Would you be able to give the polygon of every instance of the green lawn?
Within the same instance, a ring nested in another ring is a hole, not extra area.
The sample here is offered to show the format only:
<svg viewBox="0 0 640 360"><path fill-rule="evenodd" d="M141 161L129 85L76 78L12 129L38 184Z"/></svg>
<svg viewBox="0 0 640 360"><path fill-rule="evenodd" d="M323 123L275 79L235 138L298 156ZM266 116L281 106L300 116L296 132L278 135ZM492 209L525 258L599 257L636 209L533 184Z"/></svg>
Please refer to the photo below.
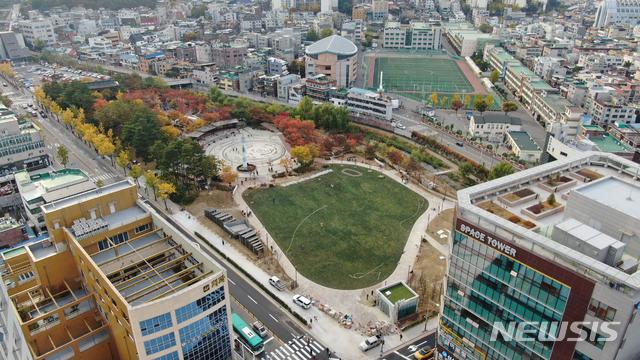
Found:
<svg viewBox="0 0 640 360"><path fill-rule="evenodd" d="M371 286L383 280L393 272L398 262L414 222L428 207L427 200L395 181L374 171L359 167L334 165L331 173L290 186L246 191L243 196L253 212L266 227L282 250L301 274L319 284L336 289L356 289ZM345 168L350 175L361 174L360 176L350 176L342 172Z"/></svg>

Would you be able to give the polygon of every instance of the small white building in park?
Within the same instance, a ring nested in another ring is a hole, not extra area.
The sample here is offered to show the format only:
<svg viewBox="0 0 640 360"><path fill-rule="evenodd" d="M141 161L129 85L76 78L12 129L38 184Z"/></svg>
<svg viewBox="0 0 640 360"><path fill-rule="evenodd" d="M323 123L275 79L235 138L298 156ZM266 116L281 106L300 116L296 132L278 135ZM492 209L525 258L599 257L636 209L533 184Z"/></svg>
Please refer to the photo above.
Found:
<svg viewBox="0 0 640 360"><path fill-rule="evenodd" d="M377 290L377 305L380 310L388 316L392 322L396 322L405 318L417 312L419 301L419 295L414 291L405 283L401 281L384 287Z"/></svg>

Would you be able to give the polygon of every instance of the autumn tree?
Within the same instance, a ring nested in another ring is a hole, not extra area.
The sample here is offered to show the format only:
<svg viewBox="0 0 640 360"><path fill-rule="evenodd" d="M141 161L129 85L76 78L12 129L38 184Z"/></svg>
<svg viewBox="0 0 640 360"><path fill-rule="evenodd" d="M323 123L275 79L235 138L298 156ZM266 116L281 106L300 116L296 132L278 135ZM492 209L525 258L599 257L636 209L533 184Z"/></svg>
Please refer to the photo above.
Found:
<svg viewBox="0 0 640 360"><path fill-rule="evenodd" d="M485 99L480 97L478 97L475 101L475 102L474 106L476 110L480 112L480 114L484 114L482 113L487 110L488 106L488 105Z"/></svg>
<svg viewBox="0 0 640 360"><path fill-rule="evenodd" d="M158 183L157 188L157 197L159 197L164 202L166 210L168 210L167 202L166 201L169 196L175 193L176 193L176 187L171 183L162 181Z"/></svg>
<svg viewBox="0 0 640 360"><path fill-rule="evenodd" d="M231 167L229 166L224 166L222 169L220 176L221 180L225 183L226 183L230 186L236 181L238 177L238 173Z"/></svg>
<svg viewBox="0 0 640 360"><path fill-rule="evenodd" d="M485 100L487 104L487 108L489 108L489 109L493 106L494 102L494 99L492 95L487 95L485 98Z"/></svg>
<svg viewBox="0 0 640 360"><path fill-rule="evenodd" d="M296 146L292 148L291 152L291 156L300 164L301 168L305 169L309 167L313 164L314 157L309 146L307 145L303 145L301 146Z"/></svg>
<svg viewBox="0 0 640 360"><path fill-rule="evenodd" d="M504 111L505 115L508 115L509 112L517 111L518 109L518 107L516 103L512 101L505 101L502 105L502 110Z"/></svg>
<svg viewBox="0 0 640 360"><path fill-rule="evenodd" d="M284 168L287 176L293 167L293 163L291 159L289 158L283 158L279 160L278 164Z"/></svg>
<svg viewBox="0 0 640 360"><path fill-rule="evenodd" d="M58 160L65 169L67 165L69 160L69 156L68 149L63 145L59 145L57 149L57 156Z"/></svg>
<svg viewBox="0 0 640 360"><path fill-rule="evenodd" d="M139 164L136 164L132 166L130 171L129 172L129 176L131 176L133 178L137 185L139 185L138 180L144 174L142 168Z"/></svg>
<svg viewBox="0 0 640 360"><path fill-rule="evenodd" d="M145 187L145 192L148 197L148 191L150 188L154 195L154 198L157 200L156 190L160 180L157 176L156 173L150 170L148 170L144 173Z"/></svg>
<svg viewBox="0 0 640 360"><path fill-rule="evenodd" d="M129 156L127 152L123 150L119 152L116 161L117 165L123 168L124 175L126 176L126 170L130 160L129 161Z"/></svg>
<svg viewBox="0 0 640 360"><path fill-rule="evenodd" d="M62 120L65 125L70 126L73 124L74 120L74 114L72 110L68 108L62 112Z"/></svg>
<svg viewBox="0 0 640 360"><path fill-rule="evenodd" d="M438 105L439 97L437 92L432 92L431 96L430 94L430 99L432 104L434 107Z"/></svg>

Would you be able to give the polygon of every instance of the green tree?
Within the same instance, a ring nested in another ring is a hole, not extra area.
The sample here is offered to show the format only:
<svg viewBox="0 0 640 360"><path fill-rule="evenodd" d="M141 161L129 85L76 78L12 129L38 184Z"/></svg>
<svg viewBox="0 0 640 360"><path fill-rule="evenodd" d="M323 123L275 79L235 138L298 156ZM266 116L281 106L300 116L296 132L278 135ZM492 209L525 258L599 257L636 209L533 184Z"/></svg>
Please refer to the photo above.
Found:
<svg viewBox="0 0 640 360"><path fill-rule="evenodd" d="M503 177L511 174L515 171L512 165L506 162L500 162L493 167L489 173L488 179L491 180Z"/></svg>
<svg viewBox="0 0 640 360"><path fill-rule="evenodd" d="M330 36L333 35L333 29L329 28L324 28L326 29L322 29L320 33L320 39L325 38Z"/></svg>
<svg viewBox="0 0 640 360"><path fill-rule="evenodd" d="M95 184L98 188L102 188L105 184L103 180L102 179L98 179L95 183Z"/></svg>
<svg viewBox="0 0 640 360"><path fill-rule="evenodd" d="M298 105L295 110L295 112L301 119L308 120L313 119L314 113L314 105L312 101L309 97L306 96L302 98L302 99Z"/></svg>
<svg viewBox="0 0 640 360"><path fill-rule="evenodd" d="M499 80L500 74L498 70L496 69L494 69L490 74L490 78L489 76L490 81L494 84L498 82Z"/></svg>
<svg viewBox="0 0 640 360"><path fill-rule="evenodd" d="M309 29L306 34L306 40L314 42L318 40L319 38L318 34L314 28L309 28Z"/></svg>
<svg viewBox="0 0 640 360"><path fill-rule="evenodd" d="M486 23L482 23L477 29L483 33L490 33L493 31L493 27L490 25Z"/></svg>
<svg viewBox="0 0 640 360"><path fill-rule="evenodd" d="M505 101L502 105L502 109L506 115L510 112L517 111L518 109L518 107L516 103L512 101Z"/></svg>
<svg viewBox="0 0 640 360"><path fill-rule="evenodd" d="M59 145L57 149L57 156L58 160L65 169L67 165L69 160L69 156L68 149L63 145Z"/></svg>
<svg viewBox="0 0 640 360"><path fill-rule="evenodd" d="M213 86L209 89L208 98L209 100L213 102L218 104L222 104L226 103L227 99L227 97L218 87L214 86Z"/></svg>

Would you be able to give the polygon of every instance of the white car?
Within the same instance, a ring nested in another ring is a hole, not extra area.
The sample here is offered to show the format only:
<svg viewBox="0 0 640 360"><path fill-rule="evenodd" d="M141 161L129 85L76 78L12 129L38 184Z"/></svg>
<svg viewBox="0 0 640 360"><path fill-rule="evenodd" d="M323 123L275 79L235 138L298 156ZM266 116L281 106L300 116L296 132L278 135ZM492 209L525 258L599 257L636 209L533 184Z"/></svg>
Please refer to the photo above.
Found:
<svg viewBox="0 0 640 360"><path fill-rule="evenodd" d="M275 288L280 291L282 291L286 288L284 284L278 277L274 276L271 276L269 280L269 284Z"/></svg>
<svg viewBox="0 0 640 360"><path fill-rule="evenodd" d="M263 324L259 321L254 321L256 322L252 323L252 327L257 334L262 338L264 339L265 338L268 336L267 330Z"/></svg>
<svg viewBox="0 0 640 360"><path fill-rule="evenodd" d="M382 343L382 339L380 337L376 336L372 336L367 338L362 342L360 343L359 347L361 351L365 352L371 349L376 347Z"/></svg>
<svg viewBox="0 0 640 360"><path fill-rule="evenodd" d="M406 126L401 123L397 123L395 124L396 128L403 129L403 130L406 129Z"/></svg>
<svg viewBox="0 0 640 360"><path fill-rule="evenodd" d="M312 303L311 300L301 295L297 294L293 296L293 302L304 309L308 309L310 308Z"/></svg>

